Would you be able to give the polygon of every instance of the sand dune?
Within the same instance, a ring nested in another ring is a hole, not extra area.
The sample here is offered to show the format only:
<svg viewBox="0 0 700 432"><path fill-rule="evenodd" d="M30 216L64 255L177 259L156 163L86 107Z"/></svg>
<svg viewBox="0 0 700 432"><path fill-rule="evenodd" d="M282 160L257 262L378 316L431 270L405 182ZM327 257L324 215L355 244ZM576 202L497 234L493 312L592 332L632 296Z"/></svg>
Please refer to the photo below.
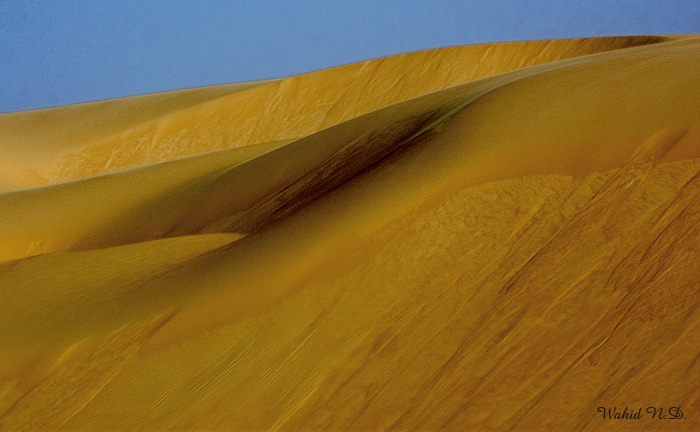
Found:
<svg viewBox="0 0 700 432"><path fill-rule="evenodd" d="M0 181L0 186L7 190L36 185L37 179L50 183L95 175L200 153L245 145L298 138L394 103L444 88L512 70L560 59L650 43L665 38L655 37L629 37L621 38L524 42L457 47L378 59L279 80L197 89L43 110L0 115L0 146L8 167L30 174L33 180L17 175ZM439 68L443 62L451 67Z"/></svg>
<svg viewBox="0 0 700 432"><path fill-rule="evenodd" d="M49 430L694 430L700 427L696 360L700 354L698 275L700 144L700 38L691 35L531 42L458 47L395 56L273 81L191 90L0 116L0 151L8 153L0 171L0 347L0 430ZM597 407L643 409L641 420L604 419ZM684 419L661 421L645 411L649 407L682 407Z"/></svg>
<svg viewBox="0 0 700 432"><path fill-rule="evenodd" d="M204 178L230 168L287 144L283 141L231 149L181 159L76 181L7 193L0 195L0 206L5 209L0 225L0 238L4 246L0 251L0 261L19 259L51 252L83 250L120 245L163 237L182 221L164 209L174 199L194 187ZM168 211L179 211L186 221L187 216L201 215L202 208L188 207L183 203L175 209L171 207ZM144 214L143 208L153 210Z"/></svg>

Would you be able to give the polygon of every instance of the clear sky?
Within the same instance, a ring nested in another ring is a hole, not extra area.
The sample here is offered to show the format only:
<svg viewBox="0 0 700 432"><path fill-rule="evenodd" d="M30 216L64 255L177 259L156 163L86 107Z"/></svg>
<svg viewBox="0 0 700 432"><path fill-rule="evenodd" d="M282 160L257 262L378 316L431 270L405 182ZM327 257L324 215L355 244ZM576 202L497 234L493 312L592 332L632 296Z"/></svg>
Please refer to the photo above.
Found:
<svg viewBox="0 0 700 432"><path fill-rule="evenodd" d="M260 0L238 1L202 0L54 0L0 0L0 112L37 108L175 89L286 76L392 54L446 46L505 41L634 34L700 33L700 1L696 0L403 0Z"/></svg>

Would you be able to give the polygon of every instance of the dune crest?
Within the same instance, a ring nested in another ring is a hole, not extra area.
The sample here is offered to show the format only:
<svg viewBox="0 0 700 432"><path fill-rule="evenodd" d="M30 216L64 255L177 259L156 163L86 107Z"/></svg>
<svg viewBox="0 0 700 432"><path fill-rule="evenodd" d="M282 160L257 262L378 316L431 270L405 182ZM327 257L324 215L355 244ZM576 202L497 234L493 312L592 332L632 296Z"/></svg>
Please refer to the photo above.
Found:
<svg viewBox="0 0 700 432"><path fill-rule="evenodd" d="M456 47L401 55L363 62L284 79L179 91L27 112L0 114L0 150L14 158L14 163L32 167L43 177L53 182L85 177L211 151L273 141L295 139L389 105L448 87L534 65L593 53L659 42L669 38L644 36L571 40L521 42ZM442 62L451 67L438 67ZM32 186L20 183L16 187ZM40 158L35 151L40 148Z"/></svg>
<svg viewBox="0 0 700 432"><path fill-rule="evenodd" d="M579 39L455 47L394 56L271 81L197 89L42 110L0 115L0 189L0 430L648 430L700 429L697 358L700 354L700 295L697 291L700 195L700 37L692 35ZM604 419L597 407L641 408L646 417L631 424ZM649 406L682 407L685 419L660 423L643 410Z"/></svg>

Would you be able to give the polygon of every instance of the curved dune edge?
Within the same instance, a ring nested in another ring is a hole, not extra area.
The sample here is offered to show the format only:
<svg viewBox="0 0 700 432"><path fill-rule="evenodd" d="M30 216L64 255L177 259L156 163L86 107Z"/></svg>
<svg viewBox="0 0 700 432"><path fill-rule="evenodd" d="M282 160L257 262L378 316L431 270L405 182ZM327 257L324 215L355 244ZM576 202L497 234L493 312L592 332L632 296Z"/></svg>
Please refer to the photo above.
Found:
<svg viewBox="0 0 700 432"><path fill-rule="evenodd" d="M0 194L0 206L4 209L0 227L0 240L4 246L0 250L0 262L19 259L47 253L92 249L115 246L160 238L177 223L173 216L164 213L150 214L151 218L158 218L158 223L149 226L146 222L147 217L140 213L139 209L154 201L164 205L189 185L198 183L201 178L224 169L229 169L288 144L282 141L220 151L205 154L76 181L16 192ZM200 209L190 209L196 215Z"/></svg>
<svg viewBox="0 0 700 432"><path fill-rule="evenodd" d="M696 294L700 163L699 40L693 37L671 41L585 56L512 71L385 106L292 141L232 149L71 182L0 195L0 211L33 230L47 224L46 237L68 235L67 247L43 250L51 254L0 264L0 317L0 429L336 429L599 429L611 426L598 417L597 406L640 406L653 396L697 412L698 298ZM148 218L172 219L164 231L153 230ZM700 427L700 420L691 416L682 423L689 431ZM657 428L659 423L637 422L634 430ZM565 399L569 416L554 416ZM62 222L50 219L66 208ZM144 189L125 190L130 181Z"/></svg>
<svg viewBox="0 0 700 432"><path fill-rule="evenodd" d="M0 186L7 190L34 186L40 181L45 184L85 177L200 153L252 144L299 138L358 116L404 100L463 83L547 62L594 53L671 40L677 37L641 36L504 43L447 48L377 59L269 82L247 83L142 96L50 109L0 115L0 148L5 156L5 164L20 169L26 174L0 180ZM80 129L65 126L81 123ZM440 68L439 64L450 64L450 68Z"/></svg>

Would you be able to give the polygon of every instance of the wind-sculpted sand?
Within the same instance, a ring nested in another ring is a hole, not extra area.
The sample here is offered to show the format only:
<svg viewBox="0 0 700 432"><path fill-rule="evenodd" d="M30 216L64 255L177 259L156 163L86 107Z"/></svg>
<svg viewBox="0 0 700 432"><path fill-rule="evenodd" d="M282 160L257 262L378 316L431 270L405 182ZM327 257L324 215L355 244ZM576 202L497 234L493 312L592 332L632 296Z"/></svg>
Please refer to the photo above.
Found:
<svg viewBox="0 0 700 432"><path fill-rule="evenodd" d="M189 90L0 115L0 430L697 430L700 426L700 327L700 251L700 37L660 36L525 42L445 48L379 59L277 80ZM640 419L607 418L607 411L639 413Z"/></svg>

